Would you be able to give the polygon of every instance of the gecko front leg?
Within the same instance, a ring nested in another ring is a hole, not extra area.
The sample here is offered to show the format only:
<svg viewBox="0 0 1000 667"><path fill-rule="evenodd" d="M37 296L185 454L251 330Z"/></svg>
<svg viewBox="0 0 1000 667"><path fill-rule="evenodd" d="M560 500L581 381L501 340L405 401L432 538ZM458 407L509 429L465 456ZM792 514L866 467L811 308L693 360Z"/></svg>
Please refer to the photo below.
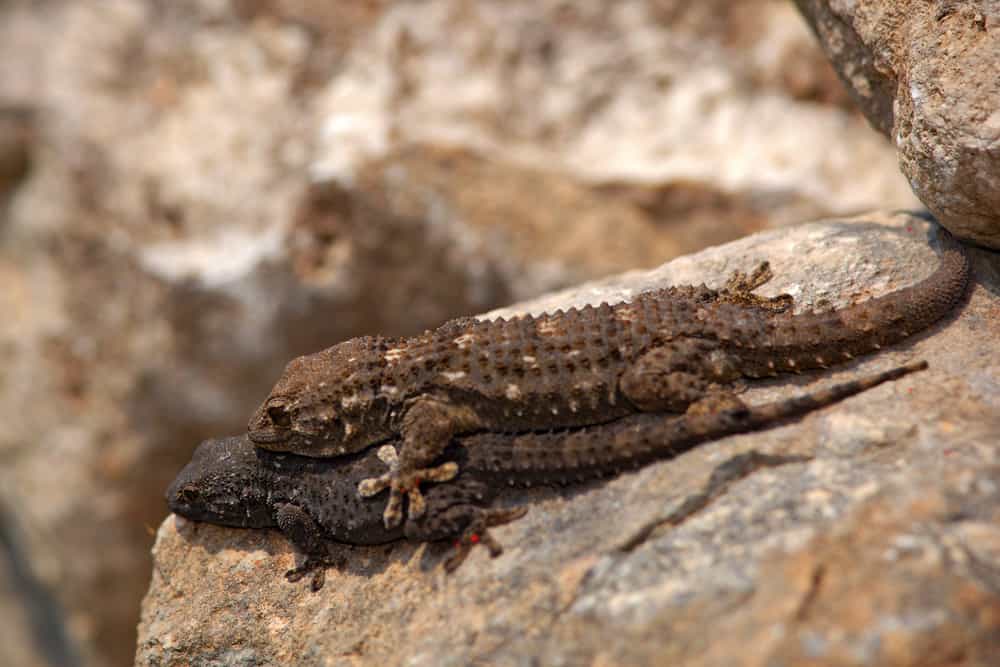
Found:
<svg viewBox="0 0 1000 667"><path fill-rule="evenodd" d="M327 553L321 530L311 516L299 506L289 503L275 505L275 519L281 532L304 554L305 558L302 564L286 572L285 577L290 582L298 581L310 573L313 575L311 586L312 591L319 591L325 584L325 569L333 564Z"/></svg>
<svg viewBox="0 0 1000 667"><path fill-rule="evenodd" d="M391 529L401 524L403 518L402 503L405 496L409 501L409 517L418 518L424 513L425 503L419 487L422 482L442 482L454 478L458 472L457 463L449 462L435 466L430 466L441 454L456 434L473 430L480 426L480 421L473 409L467 406L453 404L445 399L432 396L421 396L409 404L404 415L401 430L402 442L398 459L389 463L390 471L378 477L362 480L357 490L362 497L372 497L388 487L391 492L383 517L385 526Z"/></svg>

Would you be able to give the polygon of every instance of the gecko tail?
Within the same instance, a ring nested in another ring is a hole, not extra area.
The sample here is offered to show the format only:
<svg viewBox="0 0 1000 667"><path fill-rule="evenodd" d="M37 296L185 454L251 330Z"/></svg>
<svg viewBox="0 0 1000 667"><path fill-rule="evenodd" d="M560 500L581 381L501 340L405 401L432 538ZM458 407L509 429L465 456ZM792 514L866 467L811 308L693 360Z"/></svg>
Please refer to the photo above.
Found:
<svg viewBox="0 0 1000 667"><path fill-rule="evenodd" d="M638 414L606 424L568 431L545 434L528 434L511 439L489 434L474 436L466 442L467 460L463 467L480 474L518 484L554 485L562 482L601 478L608 474L641 467L655 461L668 459L686 452L703 443L731 435L764 429L826 407L883 384L928 368L927 362L920 360L788 398L757 405L747 405L733 395L713 396L691 406L685 414L669 418L649 413Z"/></svg>
<svg viewBox="0 0 1000 667"><path fill-rule="evenodd" d="M750 429L759 428L777 421L794 418L841 401L887 382L894 381L912 373L928 369L928 362L921 360L868 375L849 381L822 388L794 397L756 406L745 408L745 415L734 414L733 419Z"/></svg>

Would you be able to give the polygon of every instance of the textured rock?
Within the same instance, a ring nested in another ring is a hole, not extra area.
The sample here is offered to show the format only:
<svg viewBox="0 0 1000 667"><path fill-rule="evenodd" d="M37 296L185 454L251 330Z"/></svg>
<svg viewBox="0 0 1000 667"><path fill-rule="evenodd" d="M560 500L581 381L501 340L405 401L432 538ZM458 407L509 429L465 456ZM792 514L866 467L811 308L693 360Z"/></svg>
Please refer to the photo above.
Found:
<svg viewBox="0 0 1000 667"><path fill-rule="evenodd" d="M409 334L458 314L478 312L603 275L660 264L671 256L796 219L916 203L887 146L846 103L843 88L793 7L780 0L511 2L468 0L387 3L316 0L7 0L0 3L0 107L35 110L28 135L16 110L13 129L0 129L0 182L0 506L17 521L17 544L43 597L85 666L131 662L140 598L148 586L152 537L165 515L161 492L201 437L238 431L289 358L360 333ZM16 588L3 586L0 627L23 628ZM18 664L29 651L15 653L0 641L0 664ZM34 642L31 631L10 630L11 636Z"/></svg>
<svg viewBox="0 0 1000 667"><path fill-rule="evenodd" d="M1000 75L1000 5L993 1L956 2L952 0L880 0L873 2L849 2L821 0L796 0L838 70L853 91L860 106L872 124L897 145L900 166L920 200L954 233L990 247L1000 248Z"/></svg>
<svg viewBox="0 0 1000 667"><path fill-rule="evenodd" d="M143 604L137 660L140 665L333 664L462 665L466 664L905 665L991 665L1000 650L1000 365L985 347L1000 335L1000 257L975 250L975 286L956 314L908 343L831 372L764 383L746 392L750 402L764 401L908 360L927 358L931 369L771 431L722 439L675 459L580 490L515 492L517 501L536 501L526 517L495 532L507 549L498 560L477 552L451 577L440 568L449 546L400 544L369 548L333 546L344 567L328 571L325 588L316 594L281 577L296 561L290 545L275 532L226 529L169 517L157 534L153 582ZM671 262L658 269L596 282L499 312L512 313L622 298L655 285L704 280L717 285L734 269L747 269L766 257L777 275L761 292L795 294L799 308L836 306L899 288L930 273L934 263L925 221L898 213L814 224L760 234ZM722 463L746 450L816 454L814 461L755 472L677 527L661 526L627 550L621 547L651 520L668 515Z"/></svg>

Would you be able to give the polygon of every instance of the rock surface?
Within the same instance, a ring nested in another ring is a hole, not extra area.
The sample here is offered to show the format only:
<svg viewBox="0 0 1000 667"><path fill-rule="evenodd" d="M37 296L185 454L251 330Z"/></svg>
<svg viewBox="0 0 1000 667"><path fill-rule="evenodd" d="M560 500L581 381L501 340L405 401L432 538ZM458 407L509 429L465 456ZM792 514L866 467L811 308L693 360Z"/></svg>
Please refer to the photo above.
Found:
<svg viewBox="0 0 1000 667"><path fill-rule="evenodd" d="M276 532L227 529L170 517L160 526L154 551L154 577L143 606L136 660L139 665L353 664L460 665L472 664L621 665L992 665L1000 651L1000 363L988 348L1000 335L1000 255L974 250L974 286L954 315L907 343L837 370L763 383L748 390L746 400L760 402L922 357L931 369L776 429L712 442L674 460L573 492L526 491L513 494L518 502L534 501L527 517L495 531L507 550L495 561L477 552L451 577L441 572L448 545L332 546L345 565L327 573L325 588L317 594L281 576L297 559L288 543ZM734 269L746 270L767 257L777 272L762 294L792 293L799 308L833 307L898 289L930 273L935 262L926 222L903 213L812 224L758 235L670 262L658 269L596 282L492 314L522 312L625 297L652 286L680 282L720 283ZM658 528L629 548L621 548L646 523L669 514L722 463L747 450L815 455L814 460L755 472L678 526Z"/></svg>
<svg viewBox="0 0 1000 667"><path fill-rule="evenodd" d="M33 587L0 576L0 664L25 664L25 655L74 655L83 666L131 663L140 602L152 572L148 549L165 514L162 491L201 438L239 430L289 358L361 333L410 334L455 315L478 312L603 275L660 264L672 256L791 221L915 203L890 147L866 126L794 8L782 0L650 0L512 3L505 0L435 0L393 3L308 0L7 0L0 2L0 411L0 503ZM71 647L35 646L55 636L38 618L18 611L40 602L60 624Z"/></svg>
<svg viewBox="0 0 1000 667"><path fill-rule="evenodd" d="M992 0L957 2L953 0L878 0L870 2L845 2L837 0L796 0L872 125L892 140L898 149L900 166L920 200L955 234L993 248L1000 248L1000 23L1000 5Z"/></svg>

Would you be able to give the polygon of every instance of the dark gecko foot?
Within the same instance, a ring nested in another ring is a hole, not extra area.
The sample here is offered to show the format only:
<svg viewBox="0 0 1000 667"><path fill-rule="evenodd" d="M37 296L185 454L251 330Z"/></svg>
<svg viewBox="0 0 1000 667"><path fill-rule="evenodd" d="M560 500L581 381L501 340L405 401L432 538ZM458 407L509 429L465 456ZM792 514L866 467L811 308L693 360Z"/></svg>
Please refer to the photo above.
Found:
<svg viewBox="0 0 1000 667"><path fill-rule="evenodd" d="M325 577L326 569L330 567L336 567L338 563L333 559L311 555L307 555L304 562L300 565L286 572L285 575L286 580L293 583L297 582L310 573L313 575L310 584L310 589L315 592L321 590L325 584Z"/></svg>
<svg viewBox="0 0 1000 667"><path fill-rule="evenodd" d="M455 543L455 553L445 561L444 565L446 572L452 572L460 566L474 547L481 544L487 548L491 558L495 558L503 554L503 546L493 538L488 528L503 525L521 518L527 514L528 508L522 507L504 510L495 510L483 511L481 517L471 524Z"/></svg>
<svg viewBox="0 0 1000 667"><path fill-rule="evenodd" d="M471 504L458 504L435 511L430 511L421 519L407 519L406 535L409 539L427 541L442 539L454 539L455 552L444 562L444 567L447 572L452 572L463 563L473 548L481 545L487 549L491 558L495 558L503 554L503 547L492 535L489 529L509 523L523 517L529 511L525 506L507 509L489 509Z"/></svg>

